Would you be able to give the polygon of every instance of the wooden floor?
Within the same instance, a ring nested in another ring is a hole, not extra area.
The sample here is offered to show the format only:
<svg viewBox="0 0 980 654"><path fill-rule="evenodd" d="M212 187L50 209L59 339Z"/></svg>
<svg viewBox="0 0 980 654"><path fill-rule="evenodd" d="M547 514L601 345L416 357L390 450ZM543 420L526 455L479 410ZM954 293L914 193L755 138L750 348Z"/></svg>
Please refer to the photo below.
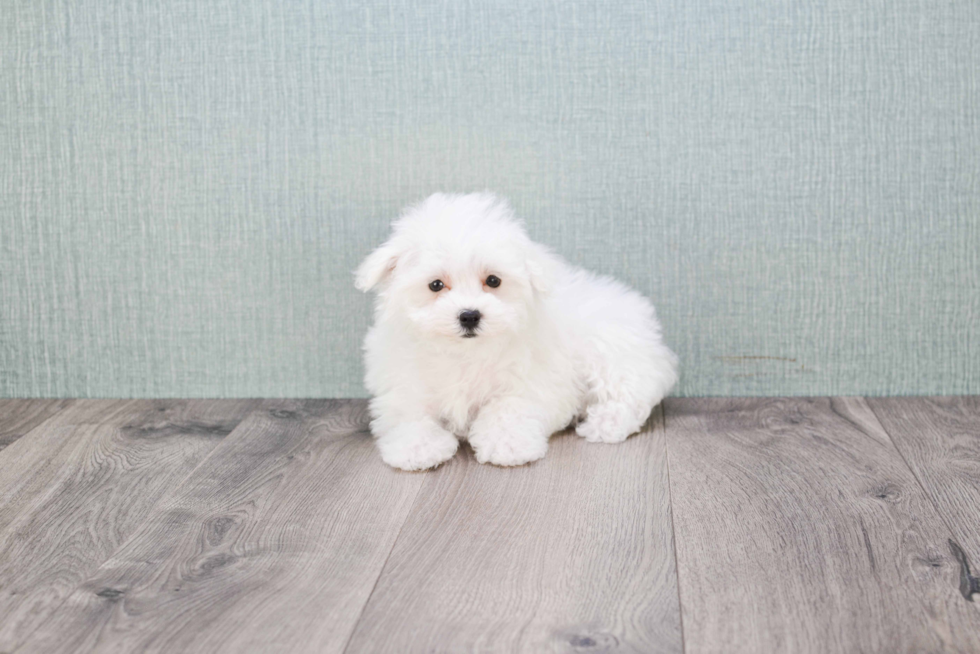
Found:
<svg viewBox="0 0 980 654"><path fill-rule="evenodd" d="M173 652L980 652L980 549L980 398L672 399L654 413L644 432L619 445L590 444L570 433L556 436L544 461L511 470L478 464L466 449L434 472L408 473L386 468L373 448L363 400L0 400L0 652L168 651Z"/></svg>

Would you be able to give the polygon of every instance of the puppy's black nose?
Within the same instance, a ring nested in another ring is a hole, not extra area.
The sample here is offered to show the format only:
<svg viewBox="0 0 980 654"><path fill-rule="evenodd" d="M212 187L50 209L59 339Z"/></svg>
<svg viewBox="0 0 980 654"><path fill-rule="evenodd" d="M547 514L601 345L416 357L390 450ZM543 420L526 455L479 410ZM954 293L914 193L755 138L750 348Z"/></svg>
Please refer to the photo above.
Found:
<svg viewBox="0 0 980 654"><path fill-rule="evenodd" d="M460 313L458 317L460 323L465 329L470 330L475 329L478 325L481 318L481 313L477 310L467 310Z"/></svg>

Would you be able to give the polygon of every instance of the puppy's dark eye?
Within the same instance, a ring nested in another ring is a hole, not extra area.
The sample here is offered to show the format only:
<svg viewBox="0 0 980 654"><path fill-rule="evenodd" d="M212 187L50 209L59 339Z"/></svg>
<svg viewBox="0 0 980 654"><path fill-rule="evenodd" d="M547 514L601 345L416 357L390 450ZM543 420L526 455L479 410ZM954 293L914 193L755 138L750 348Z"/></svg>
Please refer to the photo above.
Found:
<svg viewBox="0 0 980 654"><path fill-rule="evenodd" d="M501 282L500 278L494 275L491 275L486 278L485 282L488 286L492 288L496 288L500 286Z"/></svg>
<svg viewBox="0 0 980 654"><path fill-rule="evenodd" d="M430 290L434 292L438 292L444 288L444 283L438 279L431 282L428 286Z"/></svg>

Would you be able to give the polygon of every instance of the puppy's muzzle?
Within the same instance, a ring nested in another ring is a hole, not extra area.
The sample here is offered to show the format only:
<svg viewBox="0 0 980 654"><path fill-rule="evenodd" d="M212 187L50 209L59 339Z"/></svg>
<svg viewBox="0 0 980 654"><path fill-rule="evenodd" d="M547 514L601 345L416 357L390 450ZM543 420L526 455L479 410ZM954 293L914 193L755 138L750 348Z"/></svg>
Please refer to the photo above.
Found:
<svg viewBox="0 0 980 654"><path fill-rule="evenodd" d="M479 324L482 314L477 310L465 310L460 313L458 317L460 325L464 328L465 332L463 336L468 338L477 336L476 331L475 331Z"/></svg>

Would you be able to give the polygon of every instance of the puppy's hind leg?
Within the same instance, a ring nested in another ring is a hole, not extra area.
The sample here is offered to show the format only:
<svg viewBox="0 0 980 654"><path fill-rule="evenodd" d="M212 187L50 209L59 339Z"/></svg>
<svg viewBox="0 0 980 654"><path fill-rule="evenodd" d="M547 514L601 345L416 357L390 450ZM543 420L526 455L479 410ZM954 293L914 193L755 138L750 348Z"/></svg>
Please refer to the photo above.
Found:
<svg viewBox="0 0 980 654"><path fill-rule="evenodd" d="M604 356L594 362L593 373L590 377L585 420L576 426L576 433L591 442L619 443L641 428L655 406L660 402L677 380L676 357L668 348L658 343L646 343L636 351L606 352Z"/></svg>

